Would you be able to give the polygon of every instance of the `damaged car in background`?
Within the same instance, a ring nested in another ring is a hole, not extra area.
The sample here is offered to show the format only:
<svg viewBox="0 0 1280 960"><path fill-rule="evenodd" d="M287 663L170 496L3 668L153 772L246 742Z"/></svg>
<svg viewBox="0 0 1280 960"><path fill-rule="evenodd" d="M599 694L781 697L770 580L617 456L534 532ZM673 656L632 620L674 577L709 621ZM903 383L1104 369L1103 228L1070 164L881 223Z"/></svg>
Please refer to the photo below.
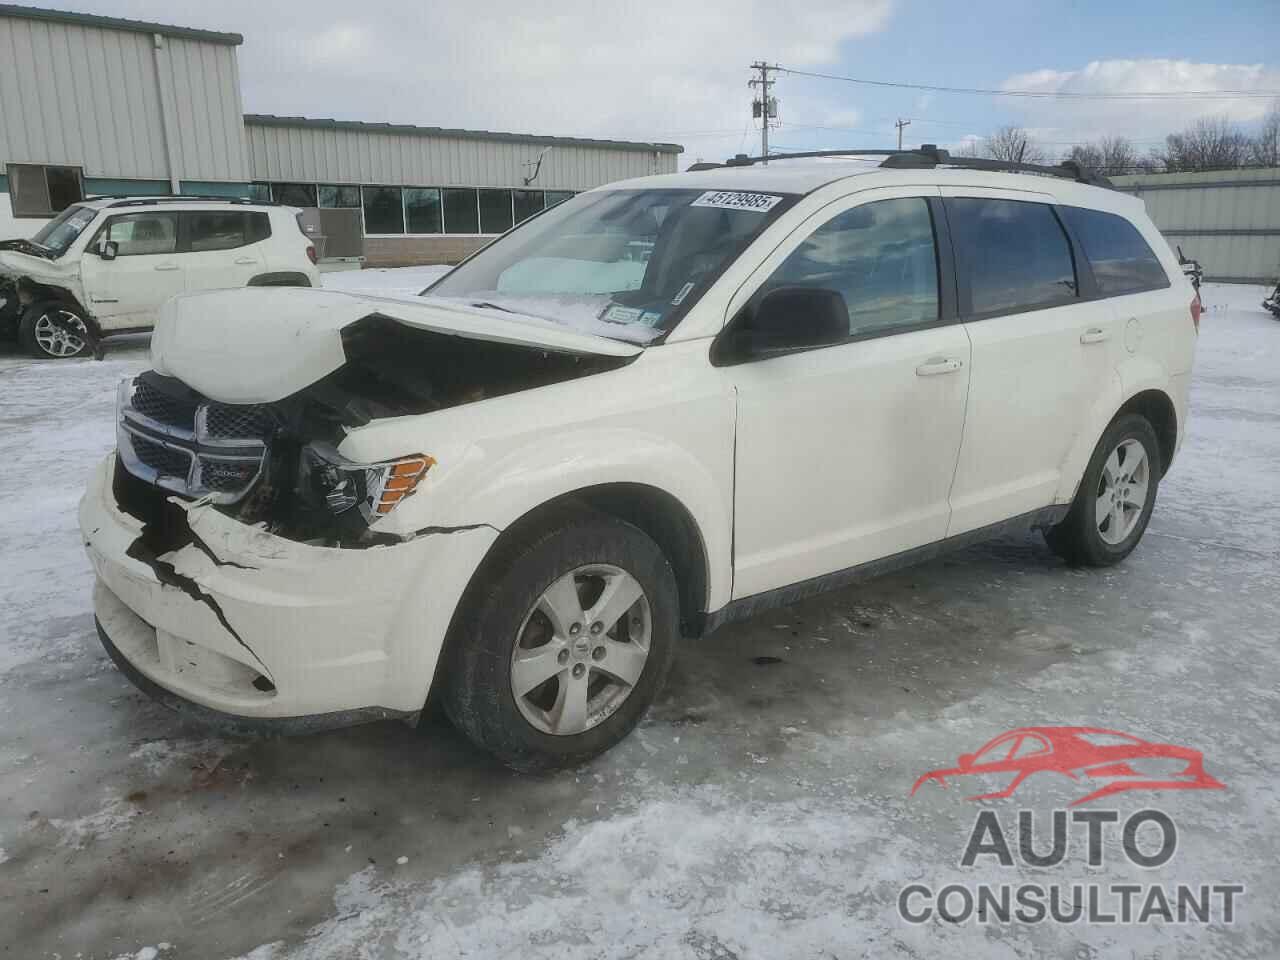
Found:
<svg viewBox="0 0 1280 960"><path fill-rule="evenodd" d="M624 738L660 691L680 637L1014 528L1042 527L1057 551L1079 563L1114 564L1135 547L1183 429L1196 314L1192 290L1138 202L1116 192L1061 179L951 169L936 153L932 162L851 174L840 165L730 169L642 179L586 192L525 222L412 299L305 289L259 289L183 295L164 306L152 342L152 369L120 385L116 452L96 469L80 508L80 526L97 575L95 610L102 644L131 681L163 703L195 717L246 728L305 731L381 718L417 719L430 694L472 741L519 770L577 764ZM998 350L1022 350L1029 335L1041 341L1014 380ZM1004 308L990 306L981 270L999 259ZM964 246L1006 236L1002 258L970 258Z"/></svg>

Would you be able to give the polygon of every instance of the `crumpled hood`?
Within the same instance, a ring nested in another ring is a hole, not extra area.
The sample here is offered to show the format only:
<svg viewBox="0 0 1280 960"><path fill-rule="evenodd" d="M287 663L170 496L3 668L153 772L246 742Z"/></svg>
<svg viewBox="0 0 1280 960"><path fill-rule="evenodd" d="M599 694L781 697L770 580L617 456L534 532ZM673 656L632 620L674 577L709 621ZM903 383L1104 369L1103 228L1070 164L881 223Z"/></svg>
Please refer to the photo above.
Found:
<svg viewBox="0 0 1280 960"><path fill-rule="evenodd" d="M151 364L158 373L178 379L205 396L226 403L270 403L286 398L340 368L346 362L341 331L347 326L375 313L412 327L475 340L531 346L569 354L631 357L645 348L567 329L543 320L427 300L420 302L308 288L274 288L262 287L202 293L175 297L162 308L151 342Z"/></svg>
<svg viewBox="0 0 1280 960"><path fill-rule="evenodd" d="M79 270L66 268L55 261L16 250L0 250L0 276L18 277L25 276L37 281L47 280L60 281L69 274L74 275Z"/></svg>

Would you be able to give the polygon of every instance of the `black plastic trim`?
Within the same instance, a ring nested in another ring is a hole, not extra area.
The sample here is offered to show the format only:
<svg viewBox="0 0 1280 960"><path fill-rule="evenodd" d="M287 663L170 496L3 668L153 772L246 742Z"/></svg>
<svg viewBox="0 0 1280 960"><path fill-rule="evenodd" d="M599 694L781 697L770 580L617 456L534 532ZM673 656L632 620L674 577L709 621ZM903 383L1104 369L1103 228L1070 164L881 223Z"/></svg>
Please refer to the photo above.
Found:
<svg viewBox="0 0 1280 960"><path fill-rule="evenodd" d="M701 635L707 635L725 624L750 618L765 610L787 605L833 590L842 588L927 561L949 552L962 549L1001 536L1049 527L1061 521L1070 509L1069 503L1049 506L929 544L817 577L736 600L705 616Z"/></svg>
<svg viewBox="0 0 1280 960"><path fill-rule="evenodd" d="M310 287L311 283L306 274L300 272L285 271L260 274L250 279L247 285L253 287L270 286L293 287Z"/></svg>

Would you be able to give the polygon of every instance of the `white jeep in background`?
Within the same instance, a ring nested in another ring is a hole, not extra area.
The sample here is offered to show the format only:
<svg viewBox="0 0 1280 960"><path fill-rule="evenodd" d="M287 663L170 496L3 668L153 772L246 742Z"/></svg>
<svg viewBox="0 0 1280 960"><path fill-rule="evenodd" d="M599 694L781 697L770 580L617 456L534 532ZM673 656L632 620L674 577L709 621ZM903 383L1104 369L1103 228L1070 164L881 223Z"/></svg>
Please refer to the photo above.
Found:
<svg viewBox="0 0 1280 960"><path fill-rule="evenodd" d="M417 718L431 692L472 740L519 770L577 763L625 737L659 692L681 637L1014 530L1043 529L1052 548L1075 564L1112 565L1134 550L1185 430L1200 300L1140 202L1066 166L1008 172L925 148L892 153L881 167L852 163L737 165L617 183L584 193L521 224L411 299L316 290L247 290L177 297L165 307L152 342L153 369L121 384L117 451L95 470L80 507L80 527L97 575L94 607L104 647L133 682L163 703L196 717L279 730L308 730L384 717Z"/></svg>
<svg viewBox="0 0 1280 960"><path fill-rule="evenodd" d="M315 247L300 228L297 209L234 199L178 197L91 198L68 207L31 238L0 242L0 331L15 335L34 356L62 359L83 355L96 338L151 329L162 303L174 295L197 291L248 286L319 286Z"/></svg>

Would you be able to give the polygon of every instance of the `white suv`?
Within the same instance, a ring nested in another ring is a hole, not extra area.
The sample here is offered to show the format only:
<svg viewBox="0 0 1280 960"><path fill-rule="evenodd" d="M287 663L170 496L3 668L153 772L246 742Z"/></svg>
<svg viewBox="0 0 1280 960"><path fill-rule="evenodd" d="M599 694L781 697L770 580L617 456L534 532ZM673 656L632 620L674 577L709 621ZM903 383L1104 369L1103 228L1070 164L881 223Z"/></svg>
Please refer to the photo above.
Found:
<svg viewBox="0 0 1280 960"><path fill-rule="evenodd" d="M184 292L259 285L319 286L315 247L302 231L297 209L234 199L178 197L93 198L68 207L30 239L0 242L0 330L15 335L35 356L62 359L83 355L100 337L152 328L162 302Z"/></svg>
<svg viewBox="0 0 1280 960"><path fill-rule="evenodd" d="M103 644L125 673L160 701L198 716L294 731L381 717L416 717L431 692L474 742L521 770L582 761L625 737L660 690L680 637L1012 530L1038 527L1070 562L1111 565L1135 548L1184 431L1200 303L1138 199L1068 178L972 170L936 151L894 153L883 167L844 163L737 166L623 182L585 193L530 220L466 261L416 298L394 299L312 290L249 290L181 297L166 306L152 342L153 370L121 385L117 452L96 470L80 508L80 525L98 577L94 603Z"/></svg>

